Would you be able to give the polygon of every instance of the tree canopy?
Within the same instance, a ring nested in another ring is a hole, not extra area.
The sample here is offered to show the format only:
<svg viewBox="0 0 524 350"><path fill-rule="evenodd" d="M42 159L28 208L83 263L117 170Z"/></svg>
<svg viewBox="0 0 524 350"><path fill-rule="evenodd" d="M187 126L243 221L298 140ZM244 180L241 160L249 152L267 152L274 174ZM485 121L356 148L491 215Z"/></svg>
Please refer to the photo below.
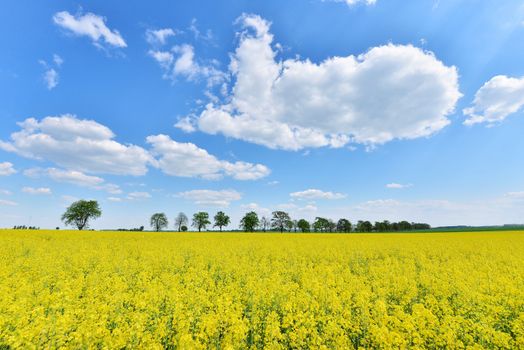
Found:
<svg viewBox="0 0 524 350"><path fill-rule="evenodd" d="M174 222L175 227L179 232L182 231L182 226L187 226L188 222L188 217L182 212L180 212L175 219L175 224Z"/></svg>
<svg viewBox="0 0 524 350"><path fill-rule="evenodd" d="M159 231L168 226L168 220L166 214L162 213L156 213L151 216L150 220L150 224L152 228L156 231Z"/></svg>
<svg viewBox="0 0 524 350"><path fill-rule="evenodd" d="M226 215L223 211L219 211L214 217L214 227L219 227L220 231L222 231L222 227L225 227L229 225L230 221L230 217Z"/></svg>
<svg viewBox="0 0 524 350"><path fill-rule="evenodd" d="M293 227L293 224L291 219L288 213L283 211L273 211L272 216L271 223L273 228L280 230L281 234L285 229L289 229Z"/></svg>
<svg viewBox="0 0 524 350"><path fill-rule="evenodd" d="M192 224L193 227L197 228L200 233L202 229L206 229L207 225L212 224L209 220L209 214L206 212L198 212L193 215Z"/></svg>
<svg viewBox="0 0 524 350"><path fill-rule="evenodd" d="M70 225L75 226L80 230L89 227L89 220L99 218L102 214L102 212L97 201L93 200L80 200L73 203L67 208L66 212L62 215L61 219L66 225Z"/></svg>
<svg viewBox="0 0 524 350"><path fill-rule="evenodd" d="M255 230L259 225L260 224L258 216L256 212L252 211L247 213L246 213L244 217L241 219L240 224L241 229L242 229L247 232L254 232Z"/></svg>

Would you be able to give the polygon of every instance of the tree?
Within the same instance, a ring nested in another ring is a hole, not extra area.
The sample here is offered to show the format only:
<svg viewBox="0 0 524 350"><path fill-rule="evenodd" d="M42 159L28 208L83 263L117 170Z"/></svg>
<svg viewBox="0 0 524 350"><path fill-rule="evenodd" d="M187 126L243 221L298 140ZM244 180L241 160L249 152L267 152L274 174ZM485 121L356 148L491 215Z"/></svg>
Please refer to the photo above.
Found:
<svg viewBox="0 0 524 350"><path fill-rule="evenodd" d="M373 229L373 225L368 221L364 221L360 220L357 224L356 231L361 232L371 232Z"/></svg>
<svg viewBox="0 0 524 350"><path fill-rule="evenodd" d="M230 222L230 217L225 214L224 212L220 211L214 216L214 220L215 222L214 227L219 227L220 231L222 231L222 227L228 226Z"/></svg>
<svg viewBox="0 0 524 350"><path fill-rule="evenodd" d="M193 227L197 228L200 233L202 229L206 229L207 224L208 225L212 223L209 220L209 214L206 212L198 212L193 215L192 224Z"/></svg>
<svg viewBox="0 0 524 350"><path fill-rule="evenodd" d="M159 231L168 226L168 220L166 214L162 213L156 213L151 216L150 221L150 225L155 231Z"/></svg>
<svg viewBox="0 0 524 350"><path fill-rule="evenodd" d="M255 230L259 225L260 224L258 216L255 211L251 211L251 212L246 213L244 217L242 218L240 222L240 226L244 231L249 232L254 232Z"/></svg>
<svg viewBox="0 0 524 350"><path fill-rule="evenodd" d="M182 212L180 212L175 219L175 228L177 228L180 233L182 226L184 226L188 224L188 219L186 215Z"/></svg>
<svg viewBox="0 0 524 350"><path fill-rule="evenodd" d="M89 227L89 220L94 219L100 217L102 213L100 208L98 202L94 200L80 200L73 203L67 208L66 212L62 215L61 220L67 225L77 226L78 230L82 230Z"/></svg>
<svg viewBox="0 0 524 350"><path fill-rule="evenodd" d="M352 225L351 224L349 220L342 218L338 220L337 225L337 231L346 233L351 232Z"/></svg>
<svg viewBox="0 0 524 350"><path fill-rule="evenodd" d="M310 224L307 220L303 219L300 219L297 224L297 227L303 232L309 232L310 230Z"/></svg>
<svg viewBox="0 0 524 350"><path fill-rule="evenodd" d="M285 230L285 229L290 227L290 223L292 227L292 222L290 217L289 214L283 211L273 211L272 216L271 223L273 228L279 229L281 233Z"/></svg>
<svg viewBox="0 0 524 350"><path fill-rule="evenodd" d="M314 223L313 222L313 227L315 231L326 232L330 229L330 223L328 219L321 217L316 217Z"/></svg>
<svg viewBox="0 0 524 350"><path fill-rule="evenodd" d="M267 229L270 228L270 221L267 217L263 216L260 220L260 227L262 228L265 233Z"/></svg>
<svg viewBox="0 0 524 350"><path fill-rule="evenodd" d="M291 225L291 227L294 231L296 233L298 229L298 221L296 220L292 220Z"/></svg>

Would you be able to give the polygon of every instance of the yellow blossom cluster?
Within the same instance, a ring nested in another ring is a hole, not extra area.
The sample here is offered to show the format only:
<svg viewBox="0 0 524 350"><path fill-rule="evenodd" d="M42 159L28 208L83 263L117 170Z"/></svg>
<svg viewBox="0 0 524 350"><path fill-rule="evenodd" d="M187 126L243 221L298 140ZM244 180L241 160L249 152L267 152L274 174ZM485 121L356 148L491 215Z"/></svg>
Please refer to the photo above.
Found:
<svg viewBox="0 0 524 350"><path fill-rule="evenodd" d="M365 349L437 349L507 349L524 348L524 232L489 232L409 234L288 234L105 232L39 231L2 230L0 237L0 349L47 349L55 348L144 349Z"/></svg>

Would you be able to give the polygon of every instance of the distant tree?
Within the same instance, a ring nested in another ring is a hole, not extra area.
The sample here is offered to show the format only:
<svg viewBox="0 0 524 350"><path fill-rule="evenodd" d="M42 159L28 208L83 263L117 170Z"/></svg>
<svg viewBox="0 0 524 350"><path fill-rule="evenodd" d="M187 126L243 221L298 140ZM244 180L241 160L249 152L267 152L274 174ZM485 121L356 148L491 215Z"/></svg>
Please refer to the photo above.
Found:
<svg viewBox="0 0 524 350"><path fill-rule="evenodd" d="M139 229L139 231L144 231L144 226L140 226Z"/></svg>
<svg viewBox="0 0 524 350"><path fill-rule="evenodd" d="M296 220L292 220L291 227L294 231L296 233L298 229L298 221Z"/></svg>
<svg viewBox="0 0 524 350"><path fill-rule="evenodd" d="M371 232L373 229L373 225L368 221L364 221L360 220L357 224L356 231L361 232Z"/></svg>
<svg viewBox="0 0 524 350"><path fill-rule="evenodd" d="M151 216L150 221L150 226L156 231L160 231L168 226L168 221L167 216L163 213L156 213Z"/></svg>
<svg viewBox="0 0 524 350"><path fill-rule="evenodd" d="M399 230L402 231L408 231L412 229L412 224L407 221L400 221L398 224Z"/></svg>
<svg viewBox="0 0 524 350"><path fill-rule="evenodd" d="M310 224L307 220L303 219L299 219L297 223L297 227L303 232L309 232L310 230Z"/></svg>
<svg viewBox="0 0 524 350"><path fill-rule="evenodd" d="M192 224L193 227L197 228L200 233L202 229L206 229L207 225L212 224L209 220L209 214L206 212L198 212L193 215Z"/></svg>
<svg viewBox="0 0 524 350"><path fill-rule="evenodd" d="M351 232L352 225L351 224L349 220L342 218L338 220L337 225L337 231L346 233Z"/></svg>
<svg viewBox="0 0 524 350"><path fill-rule="evenodd" d="M244 217L241 219L240 224L241 229L242 229L247 232L254 232L255 230L259 225L260 224L258 216L255 211L251 211L251 212L246 213Z"/></svg>
<svg viewBox="0 0 524 350"><path fill-rule="evenodd" d="M188 223L188 217L182 212L180 212L175 219L175 227L180 233L182 226L189 224Z"/></svg>
<svg viewBox="0 0 524 350"><path fill-rule="evenodd" d="M313 225L313 229L316 231L323 232L327 232L330 228L330 222L328 219L321 217L316 217L314 222Z"/></svg>
<svg viewBox="0 0 524 350"><path fill-rule="evenodd" d="M230 217L226 215L223 211L219 211L214 217L214 227L219 227L220 231L222 231L222 227L225 227L229 225L230 221Z"/></svg>
<svg viewBox="0 0 524 350"><path fill-rule="evenodd" d="M273 228L278 229L279 229L281 233L287 228L288 229L292 223L291 219L288 213L283 211L273 211L272 216L271 223Z"/></svg>
<svg viewBox="0 0 524 350"><path fill-rule="evenodd" d="M327 227L327 231L330 232L335 232L336 230L337 225L332 219L328 219Z"/></svg>
<svg viewBox="0 0 524 350"><path fill-rule="evenodd" d="M73 203L67 208L66 212L62 215L61 220L67 225L71 225L76 226L78 230L82 230L89 227L89 220L94 219L100 217L102 213L100 208L98 202L94 200L80 200Z"/></svg>
<svg viewBox="0 0 524 350"><path fill-rule="evenodd" d="M267 229L270 228L270 221L267 217L263 216L260 220L260 226L265 233Z"/></svg>
<svg viewBox="0 0 524 350"><path fill-rule="evenodd" d="M188 229L189 228L185 225L183 225L182 227L181 225L181 230L182 232L186 232Z"/></svg>

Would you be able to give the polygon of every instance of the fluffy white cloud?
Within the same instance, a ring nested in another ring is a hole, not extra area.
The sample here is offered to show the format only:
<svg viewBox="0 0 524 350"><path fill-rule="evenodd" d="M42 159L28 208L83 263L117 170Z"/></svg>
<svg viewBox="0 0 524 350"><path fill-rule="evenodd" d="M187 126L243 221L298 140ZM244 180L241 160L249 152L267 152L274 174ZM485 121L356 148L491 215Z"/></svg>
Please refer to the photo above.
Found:
<svg viewBox="0 0 524 350"><path fill-rule="evenodd" d="M54 88L58 85L58 74L56 70L52 68L46 70L43 77L47 87L50 90Z"/></svg>
<svg viewBox="0 0 524 350"><path fill-rule="evenodd" d="M14 206L18 205L18 203L13 201L0 199L0 205L9 206Z"/></svg>
<svg viewBox="0 0 524 350"><path fill-rule="evenodd" d="M222 160L218 160L215 156L209 154L206 150L202 149L191 143L184 143L176 142L166 135L147 136L147 142L152 145L152 153L159 158L156 164L164 173L174 176L189 177L198 177L206 179L218 179L224 176L230 176L238 180L255 180L266 176L271 172L266 166L259 164L255 164L238 161L234 163Z"/></svg>
<svg viewBox="0 0 524 350"><path fill-rule="evenodd" d="M73 115L64 115L55 117L47 117L39 121L33 118L29 118L19 124L22 130L11 134L11 142L0 141L0 149L16 153L25 157L50 161L65 168L87 173L104 173L122 175L144 175L147 171L147 164L154 161L150 154L142 148L134 145L124 145L113 140L115 135L109 128L94 121L78 119Z"/></svg>
<svg viewBox="0 0 524 350"><path fill-rule="evenodd" d="M270 218L271 214L272 213L270 209L261 206L257 203L251 202L253 203L244 204L240 206L240 208L246 211L253 211L257 213L260 217L264 217Z"/></svg>
<svg viewBox="0 0 524 350"><path fill-rule="evenodd" d="M161 67L163 71L163 78L175 81L180 77L190 81L196 81L205 80L208 86L213 86L221 83L226 79L226 75L221 71L212 65L201 64L195 60L194 47L188 44L174 46L170 51L160 50L150 50L149 54Z"/></svg>
<svg viewBox="0 0 524 350"><path fill-rule="evenodd" d="M244 15L238 20L244 29L240 34L240 44L231 58L230 73L234 79L234 85L224 104L209 103L198 118L198 129L211 134L221 134L274 148L294 150L310 147L342 147L350 141L365 144L380 144L396 139L412 139L432 135L450 123L447 116L453 112L457 101L461 96L458 87L458 75L455 66L446 66L431 53L409 45L386 45L372 48L367 52L358 56L332 57L318 63L296 58L280 61L276 59L277 52L272 48L273 36L269 31L270 23L256 15Z"/></svg>
<svg viewBox="0 0 524 350"><path fill-rule="evenodd" d="M127 198L133 200L143 199L147 199L153 197L147 192L132 192L128 194Z"/></svg>
<svg viewBox="0 0 524 350"><path fill-rule="evenodd" d="M486 123L489 125L502 121L508 116L521 110L524 105L524 77L518 78L514 78L501 75L492 78L483 85L476 93L472 106L463 110L464 115L468 116L464 123L466 125L471 125L479 123Z"/></svg>
<svg viewBox="0 0 524 350"><path fill-rule="evenodd" d="M14 168L12 163L8 162L0 162L0 176L6 176L11 175L17 172Z"/></svg>
<svg viewBox="0 0 524 350"><path fill-rule="evenodd" d="M89 36L97 48L102 46L101 42L102 40L108 45L115 47L123 48L127 46L125 41L117 30L112 30L107 27L104 17L91 13L73 15L66 11L56 12L53 18L54 23L63 28L68 30L78 36Z"/></svg>
<svg viewBox="0 0 524 350"><path fill-rule="evenodd" d="M97 190L103 190L113 194L119 194L123 192L118 185L106 183L104 179L100 177L85 174L81 172L73 170L68 170L53 168L41 169L43 168L32 168L24 170L24 175L29 177L36 178L43 176L48 177L57 182L67 183L79 186L91 188Z"/></svg>
<svg viewBox="0 0 524 350"><path fill-rule="evenodd" d="M187 117L180 118L176 124L175 123L174 127L178 128L187 133L194 132L196 129L192 118L185 116Z"/></svg>
<svg viewBox="0 0 524 350"><path fill-rule="evenodd" d="M393 189L401 189L408 188L413 186L412 184L408 184L392 183L388 183L390 184L386 184L386 188Z"/></svg>
<svg viewBox="0 0 524 350"><path fill-rule="evenodd" d="M59 67L63 64L64 60L63 61L62 57L57 54L54 54L53 57L53 61L57 67Z"/></svg>
<svg viewBox="0 0 524 350"><path fill-rule="evenodd" d="M48 195L52 194L52 193L51 189L42 187L38 188L28 187L23 187L22 190L22 192L27 193L33 195Z"/></svg>
<svg viewBox="0 0 524 350"><path fill-rule="evenodd" d="M169 28L165 28L163 29L154 30L150 29L146 30L146 41L151 45L165 45L169 37L177 35L176 34L176 33L173 29Z"/></svg>
<svg viewBox="0 0 524 350"><path fill-rule="evenodd" d="M207 206L228 207L232 201L236 201L241 199L242 195L238 192L234 190L222 190L218 191L214 190L190 190L192 191L181 192L176 195L179 197L190 200L194 202L199 205Z"/></svg>
<svg viewBox="0 0 524 350"><path fill-rule="evenodd" d="M320 189L308 189L304 191L290 193L290 197L303 200L326 199L330 200L346 198L345 194L319 190Z"/></svg>

